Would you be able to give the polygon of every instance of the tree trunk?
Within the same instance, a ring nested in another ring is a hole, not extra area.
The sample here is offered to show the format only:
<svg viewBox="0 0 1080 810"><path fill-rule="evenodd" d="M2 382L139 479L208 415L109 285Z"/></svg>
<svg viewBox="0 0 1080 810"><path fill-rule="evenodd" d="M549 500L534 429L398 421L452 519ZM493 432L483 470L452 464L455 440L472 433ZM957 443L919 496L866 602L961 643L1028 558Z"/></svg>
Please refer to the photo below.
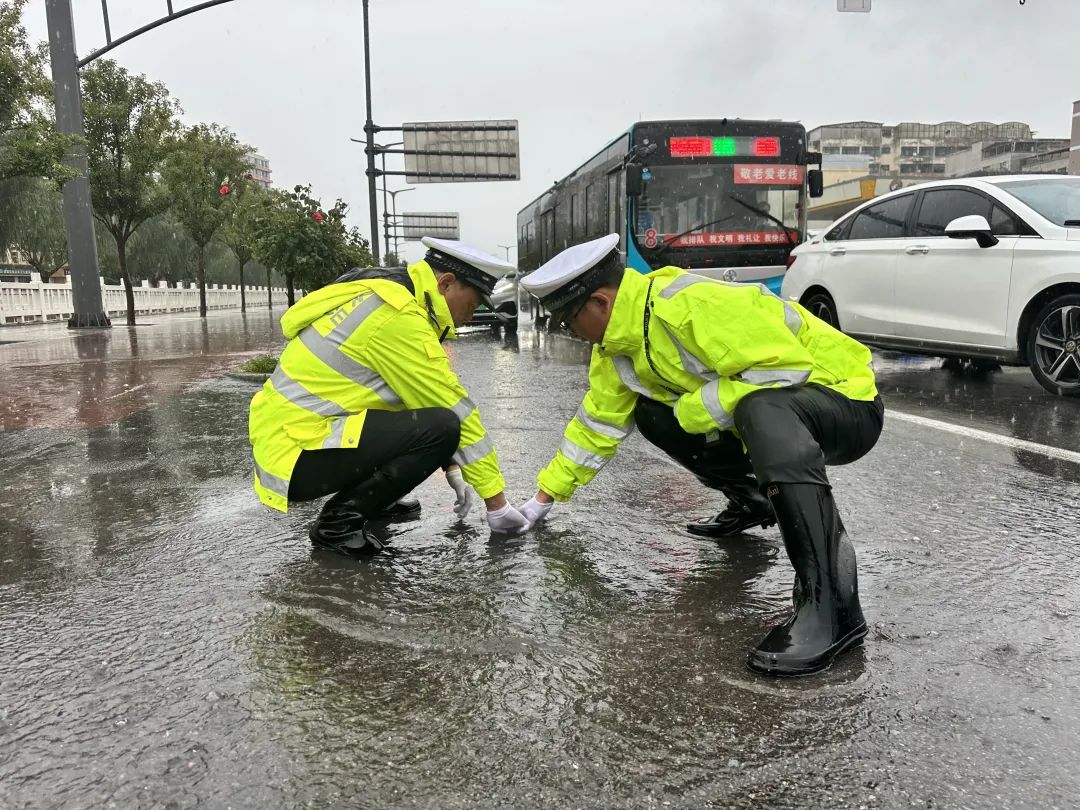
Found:
<svg viewBox="0 0 1080 810"><path fill-rule="evenodd" d="M268 307L271 311L273 308L272 296L271 275L271 271L268 267L266 270L267 276Z"/></svg>
<svg viewBox="0 0 1080 810"><path fill-rule="evenodd" d="M292 307L295 303L294 283L292 274L286 274L287 298L287 303L289 307Z"/></svg>
<svg viewBox="0 0 1080 810"><path fill-rule="evenodd" d="M241 299L241 312L246 313L246 297L245 292L244 271L246 262L239 260L239 266L240 289Z"/></svg>
<svg viewBox="0 0 1080 810"><path fill-rule="evenodd" d="M199 313L201 318L206 318L207 314L206 295L205 266L205 257L204 252L205 246L199 246L197 249L197 279L199 286Z"/></svg>
<svg viewBox="0 0 1080 810"><path fill-rule="evenodd" d="M136 326L135 315L135 304L132 284L127 270L126 247L126 239L117 239L116 242L119 272L125 288L126 303L127 311L127 326Z"/></svg>

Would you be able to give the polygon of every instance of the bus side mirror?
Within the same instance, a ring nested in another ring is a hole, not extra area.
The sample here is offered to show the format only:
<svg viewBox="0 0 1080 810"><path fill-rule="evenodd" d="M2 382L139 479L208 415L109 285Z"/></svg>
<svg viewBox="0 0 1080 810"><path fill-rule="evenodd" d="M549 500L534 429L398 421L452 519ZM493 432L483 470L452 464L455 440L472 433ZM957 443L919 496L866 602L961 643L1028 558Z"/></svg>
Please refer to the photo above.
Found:
<svg viewBox="0 0 1080 810"><path fill-rule="evenodd" d="M632 164L627 166L626 173L625 189L628 196L633 197L637 197L642 194L644 185L643 176L643 170L642 166Z"/></svg>
<svg viewBox="0 0 1080 810"><path fill-rule="evenodd" d="M823 172L819 169L813 169L808 172L807 178L808 182L808 193L811 198L819 198L823 196L824 184Z"/></svg>

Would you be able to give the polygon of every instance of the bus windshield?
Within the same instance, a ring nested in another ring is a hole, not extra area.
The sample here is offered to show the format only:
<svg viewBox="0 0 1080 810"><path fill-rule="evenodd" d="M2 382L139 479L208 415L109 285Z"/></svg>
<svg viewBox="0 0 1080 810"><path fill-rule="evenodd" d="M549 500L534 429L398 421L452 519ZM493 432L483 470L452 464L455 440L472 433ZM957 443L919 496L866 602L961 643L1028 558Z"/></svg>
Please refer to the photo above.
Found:
<svg viewBox="0 0 1080 810"><path fill-rule="evenodd" d="M655 165L650 168L645 180L643 194L637 199L634 222L637 240L648 247L669 245L674 247L790 244L777 222L751 209L768 214L789 228L792 240L797 243L802 193L802 167L769 164L697 163L693 165Z"/></svg>

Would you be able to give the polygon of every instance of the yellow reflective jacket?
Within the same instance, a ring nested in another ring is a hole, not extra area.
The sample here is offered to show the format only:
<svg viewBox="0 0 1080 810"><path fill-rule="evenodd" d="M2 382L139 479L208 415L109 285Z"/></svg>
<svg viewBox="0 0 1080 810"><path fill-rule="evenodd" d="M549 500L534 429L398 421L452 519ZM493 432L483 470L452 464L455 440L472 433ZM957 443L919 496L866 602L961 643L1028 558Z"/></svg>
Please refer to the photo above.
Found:
<svg viewBox="0 0 1080 810"><path fill-rule="evenodd" d="M561 502L570 499L577 487L588 483L614 455L621 441L633 431L633 411L639 395L672 405L681 428L694 435L735 429L733 413L742 397L761 388L818 383L856 400L873 400L877 394L869 349L813 316L801 306L781 300L762 285L724 283L668 267L643 275L631 269L625 272L602 343L593 348L589 371L589 388L552 462L538 474L539 488Z"/></svg>
<svg viewBox="0 0 1080 810"><path fill-rule="evenodd" d="M453 410L461 421L461 441L453 460L462 466L463 476L483 498L491 497L505 488L494 447L466 390L461 386L440 343L440 337L454 338L454 325L444 297L437 291L435 274L424 260L407 268L415 291L388 279L369 279L331 284L302 298L281 317L283 334L290 339L271 378L252 399L249 414L249 436L255 460L254 488L263 504L287 512L289 481L301 450L358 447L367 410L397 411L439 406Z"/></svg>

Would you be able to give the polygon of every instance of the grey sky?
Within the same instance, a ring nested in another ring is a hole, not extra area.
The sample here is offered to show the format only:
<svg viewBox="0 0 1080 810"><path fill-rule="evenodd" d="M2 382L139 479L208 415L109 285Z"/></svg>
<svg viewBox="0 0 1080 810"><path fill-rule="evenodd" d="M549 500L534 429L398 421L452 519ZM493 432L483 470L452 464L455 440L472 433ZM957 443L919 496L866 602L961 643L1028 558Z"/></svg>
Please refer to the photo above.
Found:
<svg viewBox="0 0 1080 810"><path fill-rule="evenodd" d="M922 0L874 0L871 14L838 14L832 0L371 0L375 120L383 126L418 120L517 118L521 124L521 182L421 186L399 197L399 210L460 210L463 237L501 256L498 244L514 244L516 210L639 118L754 117L802 120L808 127L840 120L1026 121L1043 137L1068 137L1072 102L1080 96L1080 0ZM364 119L362 25L359 0L238 0L168 25L112 53L127 68L165 82L184 105L187 120L224 122L270 159L278 185L310 182L325 201L340 196L353 204L351 220L368 233L363 148L348 141L361 136ZM163 13L165 0L110 0L114 36ZM74 0L80 54L104 43L99 0ZM36 0L26 20L33 38L45 39L44 0ZM413 259L422 252L415 244L403 253Z"/></svg>

